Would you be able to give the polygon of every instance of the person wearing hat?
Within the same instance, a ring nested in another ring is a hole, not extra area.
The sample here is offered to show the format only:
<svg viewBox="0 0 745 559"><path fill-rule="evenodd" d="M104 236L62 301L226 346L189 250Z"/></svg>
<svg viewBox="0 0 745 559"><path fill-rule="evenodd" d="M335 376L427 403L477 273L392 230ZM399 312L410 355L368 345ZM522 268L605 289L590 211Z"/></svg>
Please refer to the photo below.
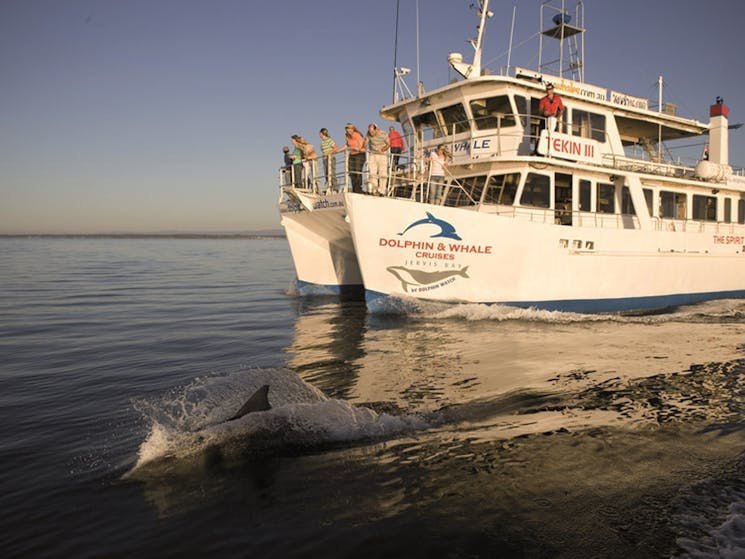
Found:
<svg viewBox="0 0 745 559"><path fill-rule="evenodd" d="M369 184L368 193L374 193L382 196L386 194L388 177L388 152L390 145L388 135L383 132L374 124L370 124L368 128L367 140L370 150L370 154L368 162L368 178Z"/></svg>
<svg viewBox="0 0 745 559"><path fill-rule="evenodd" d="M363 169L366 159L366 148L367 142L359 130L351 123L347 123L345 126L346 143L336 150L338 151L349 150L348 163L348 167L352 189L356 193L362 193L362 175Z"/></svg>

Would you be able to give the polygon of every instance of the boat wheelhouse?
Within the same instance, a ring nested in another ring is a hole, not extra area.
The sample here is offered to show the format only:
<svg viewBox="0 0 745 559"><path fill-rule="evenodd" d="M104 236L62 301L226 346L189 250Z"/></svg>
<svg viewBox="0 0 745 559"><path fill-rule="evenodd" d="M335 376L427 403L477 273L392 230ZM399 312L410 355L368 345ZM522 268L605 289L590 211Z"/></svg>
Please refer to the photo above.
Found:
<svg viewBox="0 0 745 559"><path fill-rule="evenodd" d="M449 63L464 79L433 91L397 101L381 110L382 117L399 122L412 141L411 166L391 172L387 198L346 192L345 205L369 307L385 310L384 296L424 298L432 300L506 304L582 312L636 310L745 295L745 175L733 171L728 162L728 109L719 98L711 107L709 124L677 116L674 106L660 102L653 109L646 100L582 82L582 28L571 25L563 1L541 34L561 44L556 73L517 68L511 76L481 75L480 44L488 12L487 1L482 1L473 64L463 64L461 55L451 54ZM708 137L708 145L694 165L673 160L665 148L669 141ZM445 185L435 185L426 171L427 154L441 144L451 153ZM550 81L566 106L562 119L555 123L539 114L539 103ZM581 0L576 5L577 20L584 22ZM572 54L564 64L563 51Z"/></svg>

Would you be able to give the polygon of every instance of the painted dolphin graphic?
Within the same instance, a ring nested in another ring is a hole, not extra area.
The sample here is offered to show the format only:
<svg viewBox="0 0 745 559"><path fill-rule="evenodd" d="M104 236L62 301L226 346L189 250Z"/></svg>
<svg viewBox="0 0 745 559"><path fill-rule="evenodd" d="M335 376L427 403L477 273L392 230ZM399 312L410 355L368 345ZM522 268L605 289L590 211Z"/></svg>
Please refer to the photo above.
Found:
<svg viewBox="0 0 745 559"><path fill-rule="evenodd" d="M233 416L225 421L232 421L253 412L263 411L267 411L271 409L268 398L269 385L263 385L255 392Z"/></svg>
<svg viewBox="0 0 745 559"><path fill-rule="evenodd" d="M468 265L459 270L453 270L430 272L416 269L412 269L401 266L391 266L385 269L400 281L405 292L408 292L408 287L412 285L416 286L432 284L454 276L459 276L465 278L470 278L467 274Z"/></svg>
<svg viewBox="0 0 745 559"><path fill-rule="evenodd" d="M417 226L426 224L440 226L440 231L429 238L436 238L440 237L449 238L455 240L463 240L456 232L455 228L448 222L437 218L429 212L425 212L427 217L412 223L402 232L398 235L404 235L409 230Z"/></svg>

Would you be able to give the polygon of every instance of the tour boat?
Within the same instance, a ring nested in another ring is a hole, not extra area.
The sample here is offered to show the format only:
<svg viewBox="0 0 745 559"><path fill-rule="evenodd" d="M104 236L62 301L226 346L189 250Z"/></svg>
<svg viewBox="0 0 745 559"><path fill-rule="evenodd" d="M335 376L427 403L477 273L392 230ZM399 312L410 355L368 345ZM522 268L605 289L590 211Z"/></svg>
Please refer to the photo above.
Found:
<svg viewBox="0 0 745 559"><path fill-rule="evenodd" d="M302 292L364 292L370 311L386 311L391 300L412 298L447 302L492 303L577 312L608 312L653 309L719 298L736 298L745 296L745 173L728 165L728 130L728 108L719 97L711 106L708 124L679 116L674 105L662 102L662 80L656 107L647 100L584 82L584 4L577 0L571 14L564 2L542 2L537 69L513 68L499 76L481 70L481 42L489 12L487 0L476 5L480 21L471 65L452 52L447 60L462 79L426 93L418 86L414 95L405 84L406 68L395 68L396 90L402 97L380 110L381 117L400 124L409 142L401 165L390 165L385 197L350 192L345 154L339 154L337 188L322 192L319 179L294 184L286 169L280 172L280 210ZM707 144L698 161L688 165L672 159L668 150L670 142L695 139ZM538 107L550 82L566 107L560 119L543 118ZM428 160L440 145L450 154L444 182L430 175Z"/></svg>
<svg viewBox="0 0 745 559"><path fill-rule="evenodd" d="M462 78L435 90L408 95L381 109L381 116L400 124L412 140L411 166L391 173L385 198L346 191L337 233L343 235L342 213L346 213L370 311L385 311L391 298L411 298L450 302L500 304L560 311L607 312L643 310L745 295L745 177L742 170L734 171L728 161L728 109L721 98L711 105L708 124L677 115L676 107L659 99L656 108L647 100L583 82L584 8L579 0L570 14L563 1L557 7L542 2L539 62L537 70L518 68L506 75L491 75L481 71L481 41L488 16L488 0L481 0L477 6L480 19L472 64L466 64L460 54L452 52L447 61ZM709 143L696 164L687 165L671 161L665 145L670 141L695 138ZM444 183L438 186L425 170L427 154L442 144L451 155ZM541 117L538 110L548 82L562 98L565 110L558 122ZM559 56L546 55L553 48Z"/></svg>

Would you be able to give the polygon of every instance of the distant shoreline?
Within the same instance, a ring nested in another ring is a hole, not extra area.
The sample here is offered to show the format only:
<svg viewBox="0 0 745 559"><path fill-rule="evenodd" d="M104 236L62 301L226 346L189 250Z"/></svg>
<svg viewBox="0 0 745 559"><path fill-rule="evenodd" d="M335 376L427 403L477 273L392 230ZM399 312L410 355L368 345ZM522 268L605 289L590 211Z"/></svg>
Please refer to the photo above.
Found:
<svg viewBox="0 0 745 559"><path fill-rule="evenodd" d="M18 238L65 238L72 239L76 238L87 239L240 239L263 240L283 239L287 237L280 233L270 233L266 234L262 233L103 233L81 234L42 234L30 233L28 234L0 234L0 239Z"/></svg>

